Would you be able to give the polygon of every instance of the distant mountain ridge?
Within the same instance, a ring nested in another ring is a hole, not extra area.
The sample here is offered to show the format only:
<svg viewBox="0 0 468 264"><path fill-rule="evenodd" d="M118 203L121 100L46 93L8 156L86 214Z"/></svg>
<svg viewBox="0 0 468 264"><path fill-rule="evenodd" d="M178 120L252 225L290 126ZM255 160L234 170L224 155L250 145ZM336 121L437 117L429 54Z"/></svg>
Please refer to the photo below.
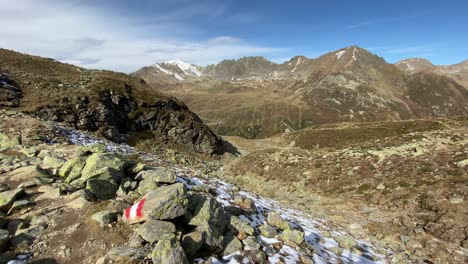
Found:
<svg viewBox="0 0 468 264"><path fill-rule="evenodd" d="M341 122L354 122L439 117L459 115L468 115L468 90L450 76L431 71L422 71L413 74L400 68L405 64L395 65L388 63L382 58L366 50L356 46L349 46L323 55L313 60L299 55L279 65L262 57L246 57L236 60L226 60L200 69L202 75L190 76L183 80L177 80L175 75L152 74L158 66L150 66L151 71L145 68L134 73L156 89L163 90L181 99L192 109L212 128L220 134L238 135L250 138L260 138L286 131L296 130L318 124ZM422 61L419 66L411 64L410 68L416 67L428 68L429 63Z"/></svg>

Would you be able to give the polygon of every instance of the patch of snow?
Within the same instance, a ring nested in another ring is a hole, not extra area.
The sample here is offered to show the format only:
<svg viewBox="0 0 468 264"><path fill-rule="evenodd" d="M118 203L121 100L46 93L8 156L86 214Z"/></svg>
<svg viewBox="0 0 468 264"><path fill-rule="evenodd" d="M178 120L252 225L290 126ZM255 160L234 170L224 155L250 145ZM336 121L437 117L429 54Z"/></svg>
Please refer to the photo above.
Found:
<svg viewBox="0 0 468 264"><path fill-rule="evenodd" d="M343 51L340 51L335 54L338 60L339 60L342 55L346 53L346 50L341 50Z"/></svg>
<svg viewBox="0 0 468 264"><path fill-rule="evenodd" d="M202 74L199 69L195 66L178 59L174 60L171 60L163 62L164 63L174 65L180 68L184 73L185 74L191 76L201 76Z"/></svg>

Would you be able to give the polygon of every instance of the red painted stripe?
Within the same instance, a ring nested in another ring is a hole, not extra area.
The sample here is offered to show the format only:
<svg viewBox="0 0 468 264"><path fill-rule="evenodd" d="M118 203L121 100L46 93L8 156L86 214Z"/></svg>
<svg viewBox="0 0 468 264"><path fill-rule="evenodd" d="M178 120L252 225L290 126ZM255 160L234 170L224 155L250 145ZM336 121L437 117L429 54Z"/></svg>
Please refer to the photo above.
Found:
<svg viewBox="0 0 468 264"><path fill-rule="evenodd" d="M127 208L125 212L125 217L128 219L130 215L131 207L131 206Z"/></svg>
<svg viewBox="0 0 468 264"><path fill-rule="evenodd" d="M142 209L144 204L146 200L146 198L144 198L138 203L136 212L137 216L137 218L139 218L143 216L142 213Z"/></svg>

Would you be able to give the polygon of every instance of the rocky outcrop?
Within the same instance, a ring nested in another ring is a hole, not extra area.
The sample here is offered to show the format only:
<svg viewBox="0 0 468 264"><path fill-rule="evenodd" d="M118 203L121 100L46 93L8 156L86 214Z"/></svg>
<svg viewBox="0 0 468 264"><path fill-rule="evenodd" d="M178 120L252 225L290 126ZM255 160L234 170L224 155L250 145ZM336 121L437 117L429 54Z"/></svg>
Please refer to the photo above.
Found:
<svg viewBox="0 0 468 264"><path fill-rule="evenodd" d="M222 146L221 139L212 132L186 105L174 98L165 95L148 86L144 81L124 74L112 72L88 70L42 58L30 56L6 50L0 49L0 55L3 59L0 63L0 106L9 107L16 107L20 110L34 114L46 120L62 122L75 128L96 132L100 135L117 142L124 142L128 140L135 142L139 140L139 135L129 139L128 134L151 132L151 138L161 143L171 143L179 145L189 150L211 155L220 152ZM150 137L145 133L146 138Z"/></svg>

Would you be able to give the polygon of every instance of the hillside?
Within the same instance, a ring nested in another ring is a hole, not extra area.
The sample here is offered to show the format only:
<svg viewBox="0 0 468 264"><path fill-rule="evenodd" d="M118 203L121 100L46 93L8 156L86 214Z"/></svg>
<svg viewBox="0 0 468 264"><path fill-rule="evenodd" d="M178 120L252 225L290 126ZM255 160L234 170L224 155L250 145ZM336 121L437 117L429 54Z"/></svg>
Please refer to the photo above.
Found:
<svg viewBox="0 0 468 264"><path fill-rule="evenodd" d="M432 73L445 76L451 78L456 81L467 89L468 89L468 60L466 60L457 64L449 65L434 65L429 61L424 59L418 58L412 58L404 60L394 63L398 68L405 72L409 74L424 72Z"/></svg>
<svg viewBox="0 0 468 264"><path fill-rule="evenodd" d="M313 125L338 122L355 122L389 120L404 120L412 118L428 118L463 115L468 115L468 91L458 83L441 75L428 72L421 72L415 75L408 74L366 50L355 46L351 46L325 54L315 59L309 59L303 56L297 56L282 64L273 63L261 57L247 57L236 60L227 60L205 67L200 75L182 80L171 79L171 83L144 69L133 74L147 81L157 90L163 90L181 99L207 123L217 134L242 136L249 138L262 138L286 131L299 130Z"/></svg>
<svg viewBox="0 0 468 264"><path fill-rule="evenodd" d="M18 110L34 114L47 120L63 122L76 128L96 132L100 135L118 142L130 140L135 141L142 137L149 138L162 143L173 143L188 149L207 154L212 154L221 151L221 140L183 103L175 98L161 93L151 87L141 80L122 73L85 69L62 63L50 59L31 56L0 48L0 77L2 94L0 100L1 107L14 107Z"/></svg>

